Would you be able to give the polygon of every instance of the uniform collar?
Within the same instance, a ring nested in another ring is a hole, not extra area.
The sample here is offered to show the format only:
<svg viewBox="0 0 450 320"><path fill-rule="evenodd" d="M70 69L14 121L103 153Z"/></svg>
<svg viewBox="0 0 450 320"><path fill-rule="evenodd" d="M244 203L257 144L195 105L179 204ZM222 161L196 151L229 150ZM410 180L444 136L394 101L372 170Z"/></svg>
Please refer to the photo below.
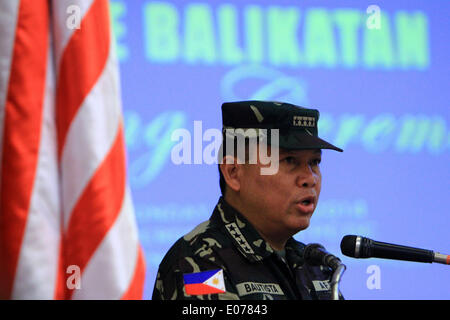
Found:
<svg viewBox="0 0 450 320"><path fill-rule="evenodd" d="M253 262L261 261L275 253L269 244L265 241L251 224L239 211L234 208L221 197L220 198L211 218L212 222L222 225L225 232L231 239L234 244L244 257ZM302 253L304 245L291 238L286 242L286 254L290 256L302 256ZM301 259L295 262L301 263Z"/></svg>

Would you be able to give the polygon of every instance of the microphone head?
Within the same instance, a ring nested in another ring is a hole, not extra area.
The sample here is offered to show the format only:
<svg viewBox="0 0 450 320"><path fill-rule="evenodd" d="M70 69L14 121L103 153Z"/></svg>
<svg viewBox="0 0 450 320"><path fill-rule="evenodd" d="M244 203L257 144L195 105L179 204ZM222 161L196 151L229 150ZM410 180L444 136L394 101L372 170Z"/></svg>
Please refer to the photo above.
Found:
<svg viewBox="0 0 450 320"><path fill-rule="evenodd" d="M347 235L342 238L342 240L340 246L342 254L343 254L350 257L356 257L355 251L356 245L356 241L358 236L354 235Z"/></svg>

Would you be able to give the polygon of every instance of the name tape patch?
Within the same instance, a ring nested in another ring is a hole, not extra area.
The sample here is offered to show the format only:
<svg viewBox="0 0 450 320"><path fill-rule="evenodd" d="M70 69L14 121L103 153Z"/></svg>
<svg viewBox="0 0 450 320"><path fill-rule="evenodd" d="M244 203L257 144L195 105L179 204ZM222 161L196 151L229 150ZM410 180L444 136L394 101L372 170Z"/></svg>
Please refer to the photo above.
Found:
<svg viewBox="0 0 450 320"><path fill-rule="evenodd" d="M265 283L247 282L243 282L245 283L240 283L236 285L237 290L239 295L243 296L256 293L260 293L276 295L284 295L284 293L279 285L275 283Z"/></svg>
<svg viewBox="0 0 450 320"><path fill-rule="evenodd" d="M315 291L327 291L331 290L330 283L329 285L329 280L322 280L324 281L318 280L311 281L313 282L314 287Z"/></svg>

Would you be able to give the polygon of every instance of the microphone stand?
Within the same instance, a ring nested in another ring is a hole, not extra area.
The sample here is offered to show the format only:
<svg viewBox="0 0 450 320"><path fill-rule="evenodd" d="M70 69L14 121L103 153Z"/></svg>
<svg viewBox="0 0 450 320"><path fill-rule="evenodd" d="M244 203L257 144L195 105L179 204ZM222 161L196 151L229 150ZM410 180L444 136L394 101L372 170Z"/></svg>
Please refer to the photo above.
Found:
<svg viewBox="0 0 450 320"><path fill-rule="evenodd" d="M342 276L346 269L346 267L345 265L341 263L336 269L333 274L331 281L332 295L332 299L335 300L339 300L339 284Z"/></svg>

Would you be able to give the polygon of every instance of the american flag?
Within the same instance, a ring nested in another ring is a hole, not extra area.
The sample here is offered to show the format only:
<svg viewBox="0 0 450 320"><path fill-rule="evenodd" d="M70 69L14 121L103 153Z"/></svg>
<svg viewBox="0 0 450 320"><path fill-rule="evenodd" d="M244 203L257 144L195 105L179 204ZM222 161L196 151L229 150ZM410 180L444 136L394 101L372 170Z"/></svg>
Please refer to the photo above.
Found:
<svg viewBox="0 0 450 320"><path fill-rule="evenodd" d="M0 0L0 263L0 299L142 299L145 271L145 264L126 176L126 160L120 94L119 71L114 49L114 44L107 0Z"/></svg>

